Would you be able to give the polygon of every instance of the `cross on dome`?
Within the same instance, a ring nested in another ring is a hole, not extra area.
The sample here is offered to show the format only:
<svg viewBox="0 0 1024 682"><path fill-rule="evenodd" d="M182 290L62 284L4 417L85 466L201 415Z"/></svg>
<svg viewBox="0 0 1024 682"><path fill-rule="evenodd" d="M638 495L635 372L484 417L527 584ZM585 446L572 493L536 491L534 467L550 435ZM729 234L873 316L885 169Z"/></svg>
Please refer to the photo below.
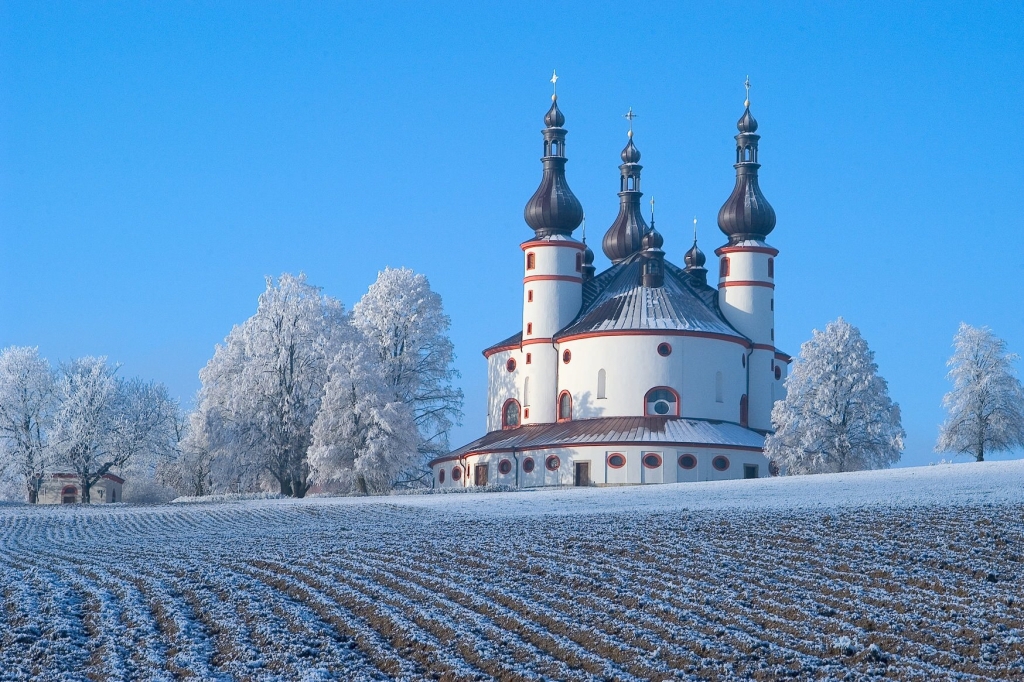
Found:
<svg viewBox="0 0 1024 682"><path fill-rule="evenodd" d="M557 82L558 78L557 74L555 70L553 70L553 74L550 80L553 86L553 93L552 97L553 99L557 98Z"/></svg>
<svg viewBox="0 0 1024 682"><path fill-rule="evenodd" d="M744 85L746 93L745 98L744 106L748 108L750 104L749 97L750 83L749 78L749 74L746 78Z"/></svg>
<svg viewBox="0 0 1024 682"><path fill-rule="evenodd" d="M632 138L633 132L632 123L634 118L638 116L632 110L631 106L627 113L622 116L629 121L629 127L628 136Z"/></svg>

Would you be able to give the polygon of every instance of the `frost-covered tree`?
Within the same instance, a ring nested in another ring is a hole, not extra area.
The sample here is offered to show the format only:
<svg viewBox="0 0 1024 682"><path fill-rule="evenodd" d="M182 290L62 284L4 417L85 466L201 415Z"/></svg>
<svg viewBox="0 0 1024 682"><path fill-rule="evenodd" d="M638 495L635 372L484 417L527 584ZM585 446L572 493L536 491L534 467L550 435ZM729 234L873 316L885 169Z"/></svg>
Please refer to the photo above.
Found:
<svg viewBox="0 0 1024 682"><path fill-rule="evenodd" d="M221 432L206 434L215 451L215 459L232 472L258 470L274 478L282 494L303 497L309 486L308 449L312 442L311 432L328 378L328 366L341 342L350 334L348 320L341 303L307 283L305 275L283 275L276 284L268 277L265 291L260 297L255 315L233 329L200 374L202 383L200 408L207 416L203 427L216 426Z"/></svg>
<svg viewBox="0 0 1024 682"><path fill-rule="evenodd" d="M899 407L889 399L886 381L878 375L872 352L856 327L841 318L828 324L823 332L814 329L812 338L802 345L800 356L786 384L787 398L776 402L772 412L773 433L766 438L765 453L768 458L791 474L839 472L888 467L899 459L905 435L901 422Z"/></svg>
<svg viewBox="0 0 1024 682"><path fill-rule="evenodd" d="M180 423L179 444L175 457L162 462L157 473L159 482L175 490L178 494L188 496L204 496L214 492L214 450L210 439L220 432L219 426L209 423L210 414L198 408L188 414L185 420Z"/></svg>
<svg viewBox="0 0 1024 682"><path fill-rule="evenodd" d="M343 345L331 365L330 376L319 414L313 428L314 444L310 451L310 463L321 481L335 481L364 494L382 493L390 489L400 475L416 465L419 434L409 406L395 399L385 380L386 375L376 355L363 344L351 342Z"/></svg>
<svg viewBox="0 0 1024 682"><path fill-rule="evenodd" d="M444 311L440 296L431 290L427 278L408 269L387 269L379 273L376 281L353 309L353 323L366 340L377 359L385 386L391 395L390 399L408 407L419 433L420 471L409 471L411 478L422 477L424 461L447 451L451 427L461 421L462 391L451 384L459 374L453 367L454 347L448 336L450 321Z"/></svg>
<svg viewBox="0 0 1024 682"><path fill-rule="evenodd" d="M38 348L22 347L9 347L0 352L0 474L5 470L16 479L19 486L26 490L29 503L36 503L43 473L48 468L50 451L48 447L47 438L55 403L55 383L53 371L47 361L39 355Z"/></svg>
<svg viewBox="0 0 1024 682"><path fill-rule="evenodd" d="M126 481L123 500L135 502L155 502L168 500L170 491L163 488L159 476L161 468L178 457L180 442L183 435L183 416L176 400L172 399L163 384L135 379L118 379L118 403L110 434L112 451L123 464L119 468Z"/></svg>
<svg viewBox="0 0 1024 682"><path fill-rule="evenodd" d="M936 451L971 455L978 461L983 461L986 452L1003 451L1024 445L1024 390L1014 371L1013 364L1020 357L1007 352L1005 342L997 337L986 327L978 328L962 323L954 339L955 352L946 364L951 368L946 377L953 383L953 390L944 396L943 404L948 411L948 418L941 427Z"/></svg>

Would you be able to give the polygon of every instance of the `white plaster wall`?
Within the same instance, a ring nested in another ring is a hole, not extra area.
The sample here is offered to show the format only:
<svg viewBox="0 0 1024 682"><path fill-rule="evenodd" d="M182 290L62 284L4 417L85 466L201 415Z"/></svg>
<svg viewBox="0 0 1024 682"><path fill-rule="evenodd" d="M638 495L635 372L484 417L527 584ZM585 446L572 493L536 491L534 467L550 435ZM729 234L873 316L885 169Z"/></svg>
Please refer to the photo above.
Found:
<svg viewBox="0 0 1024 682"><path fill-rule="evenodd" d="M774 298L774 289L762 286L721 286L728 282L753 281L774 285L774 278L768 276L768 261L774 257L766 253L750 251L738 251L721 254L719 261L727 257L730 262L730 272L728 276L719 278L719 304L724 315L734 327L757 344L774 346L772 331L774 327L774 313L772 309L772 302Z"/></svg>
<svg viewBox="0 0 1024 682"><path fill-rule="evenodd" d="M680 394L682 403L681 416L685 417L738 422L740 397L746 389L746 370L743 365L744 347L736 343L708 338L662 335L587 337L560 343L558 347L558 393L566 389L573 395L573 419L620 416L643 416L645 408L644 398L649 390L658 386L669 386ZM598 373L603 368L606 373L606 398L598 398ZM720 371L723 376L723 402L716 401L716 374ZM657 346L663 342L671 344L672 352L667 358L657 354ZM567 349L572 353L570 363L561 362L562 352Z"/></svg>
<svg viewBox="0 0 1024 682"><path fill-rule="evenodd" d="M473 485L474 465L486 462L489 466L489 484L516 485L517 458L519 487L573 486L576 462L590 462L591 480L594 485L630 485L739 479L744 477L744 464L757 464L759 477L768 477L768 461L761 453L715 446L687 448L657 444L632 444L628 447L616 448L603 445L535 450L513 454L506 452L484 453L457 460L439 462L433 466L435 486L449 488ZM642 453L655 452L662 456L662 466L655 469L648 469L642 466ZM613 453L622 453L626 458L626 466L616 470L607 466L607 456ZM678 457L683 454L690 454L697 458L697 466L689 471L678 466ZM469 477L455 482L451 476L452 468L465 464ZM712 465L712 460L719 455L725 456L729 462L728 470L718 471ZM545 465L547 457L553 454L559 457L560 465L556 471L549 471ZM514 467L506 476L498 473L498 463L503 459L508 459ZM535 463L534 471L527 473L522 469L522 462L531 457ZM442 469L446 471L445 483L439 483L438 473Z"/></svg>

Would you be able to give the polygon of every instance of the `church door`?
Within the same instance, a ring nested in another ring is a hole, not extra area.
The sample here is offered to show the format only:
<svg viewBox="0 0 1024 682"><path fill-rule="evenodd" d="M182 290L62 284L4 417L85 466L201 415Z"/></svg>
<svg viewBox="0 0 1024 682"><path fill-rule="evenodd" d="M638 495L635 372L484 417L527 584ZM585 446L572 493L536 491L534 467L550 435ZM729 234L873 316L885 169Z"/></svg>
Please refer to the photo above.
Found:
<svg viewBox="0 0 1024 682"><path fill-rule="evenodd" d="M575 475L574 486L588 486L591 484L590 473L590 462L575 462Z"/></svg>
<svg viewBox="0 0 1024 682"><path fill-rule="evenodd" d="M475 486L487 486L488 482L488 465L484 464L485 465L476 465L474 472L475 472Z"/></svg>

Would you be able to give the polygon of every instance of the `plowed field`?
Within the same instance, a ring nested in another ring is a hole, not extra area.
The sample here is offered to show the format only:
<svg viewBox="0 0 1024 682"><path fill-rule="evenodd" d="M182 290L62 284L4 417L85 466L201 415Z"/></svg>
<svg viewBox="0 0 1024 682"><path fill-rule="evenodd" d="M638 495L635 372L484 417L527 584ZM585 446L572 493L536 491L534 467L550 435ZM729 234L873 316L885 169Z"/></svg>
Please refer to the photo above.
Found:
<svg viewBox="0 0 1024 682"><path fill-rule="evenodd" d="M913 480L902 474L826 477L797 485L775 480L616 489L361 499L274 500L137 507L0 507L0 679L510 680L819 679L1024 679L1024 502L1019 491L1024 462L981 468L977 484L941 495L904 498L896 493Z"/></svg>

